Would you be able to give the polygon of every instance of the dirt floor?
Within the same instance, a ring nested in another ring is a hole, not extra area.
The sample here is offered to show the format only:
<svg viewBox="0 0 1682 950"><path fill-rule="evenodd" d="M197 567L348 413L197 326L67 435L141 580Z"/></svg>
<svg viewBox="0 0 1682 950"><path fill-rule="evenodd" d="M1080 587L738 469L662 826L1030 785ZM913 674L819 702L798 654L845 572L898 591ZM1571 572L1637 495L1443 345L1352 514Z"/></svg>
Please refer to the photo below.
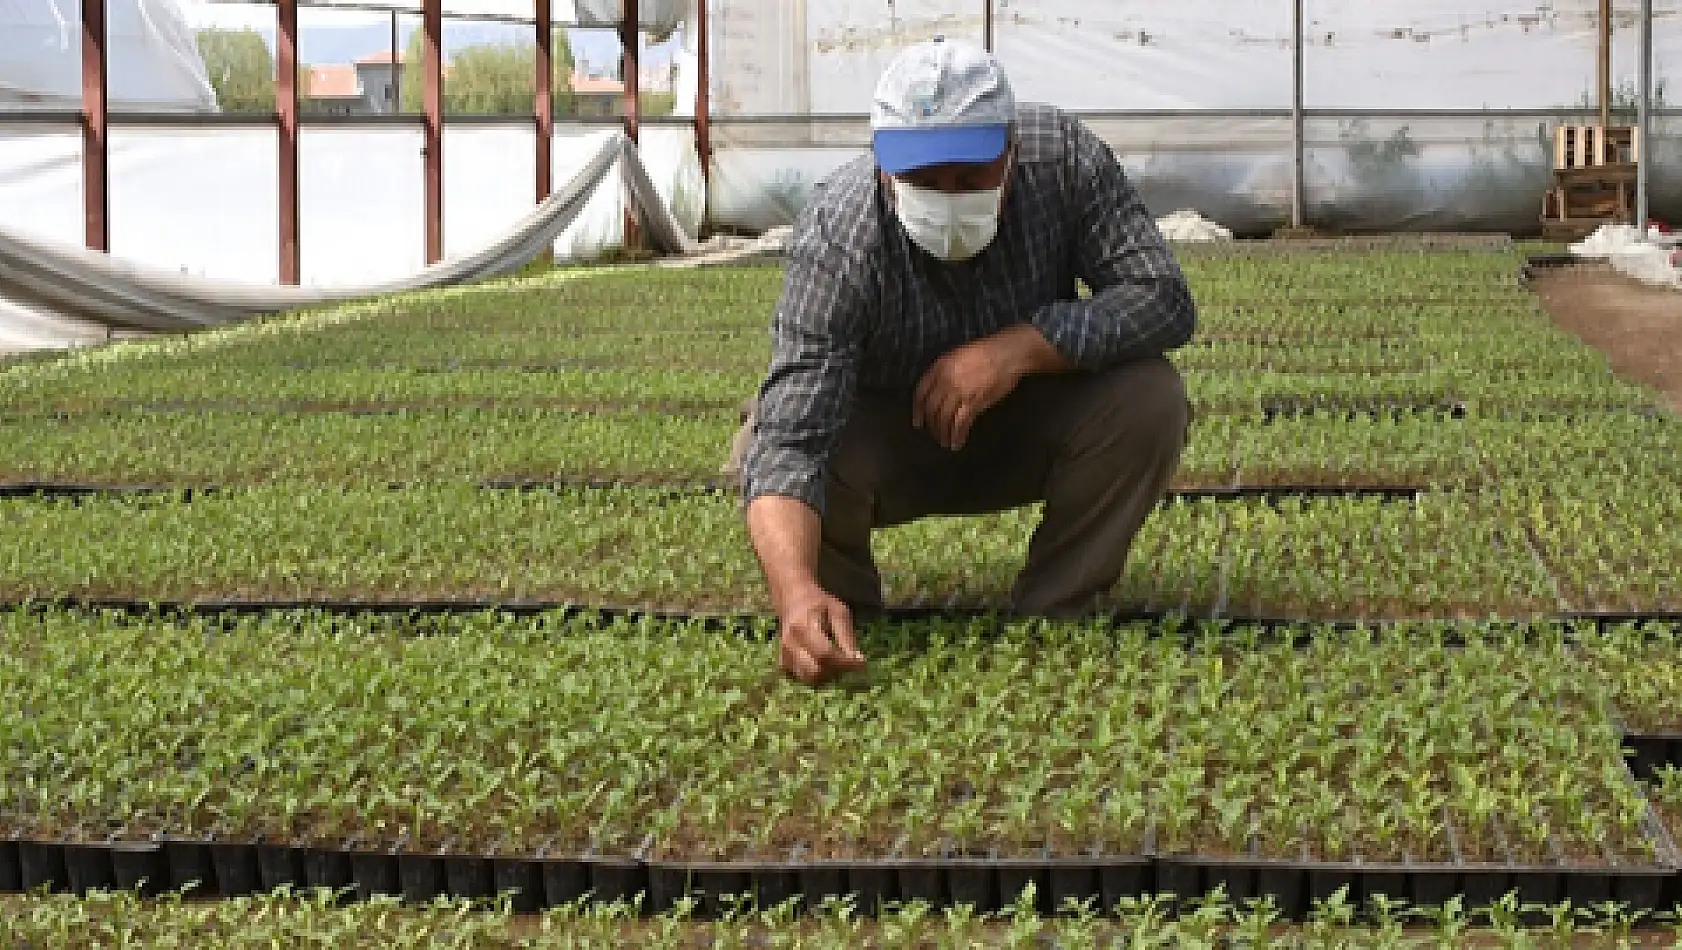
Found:
<svg viewBox="0 0 1682 950"><path fill-rule="evenodd" d="M1560 327L1607 354L1614 370L1623 377L1654 387L1666 394L1672 409L1682 414L1682 291L1648 285L1603 266L1577 266L1539 272L1530 280L1533 290Z"/></svg>

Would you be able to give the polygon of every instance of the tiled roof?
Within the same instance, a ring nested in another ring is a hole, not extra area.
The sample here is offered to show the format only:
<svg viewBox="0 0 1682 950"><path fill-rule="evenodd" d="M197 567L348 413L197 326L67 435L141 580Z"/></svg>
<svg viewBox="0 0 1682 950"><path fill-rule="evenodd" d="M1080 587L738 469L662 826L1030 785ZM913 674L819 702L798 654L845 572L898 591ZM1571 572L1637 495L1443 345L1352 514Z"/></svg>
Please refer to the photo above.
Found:
<svg viewBox="0 0 1682 950"><path fill-rule="evenodd" d="M605 77L591 77L574 75L571 80L571 88L574 93L587 94L613 94L624 95L624 86L620 80Z"/></svg>
<svg viewBox="0 0 1682 950"><path fill-rule="evenodd" d="M358 74L353 66L345 65L322 65L309 67L305 93L312 98L355 98L361 95Z"/></svg>

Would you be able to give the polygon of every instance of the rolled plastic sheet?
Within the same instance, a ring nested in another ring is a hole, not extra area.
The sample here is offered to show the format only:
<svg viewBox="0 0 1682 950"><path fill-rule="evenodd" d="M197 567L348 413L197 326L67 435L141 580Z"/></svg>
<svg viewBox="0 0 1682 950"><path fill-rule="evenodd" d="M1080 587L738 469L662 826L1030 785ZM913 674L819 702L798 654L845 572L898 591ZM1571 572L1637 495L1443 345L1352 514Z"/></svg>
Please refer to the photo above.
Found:
<svg viewBox="0 0 1682 950"><path fill-rule="evenodd" d="M84 321L76 320L51 311L9 300L0 295L0 353L14 353L103 343L111 336L108 328Z"/></svg>

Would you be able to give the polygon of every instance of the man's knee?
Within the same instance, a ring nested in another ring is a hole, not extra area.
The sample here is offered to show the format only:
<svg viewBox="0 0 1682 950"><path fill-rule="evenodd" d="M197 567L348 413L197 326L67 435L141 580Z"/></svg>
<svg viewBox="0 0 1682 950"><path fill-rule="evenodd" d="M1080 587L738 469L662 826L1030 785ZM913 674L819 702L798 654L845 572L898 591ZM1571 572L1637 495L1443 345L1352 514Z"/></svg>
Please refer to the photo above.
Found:
<svg viewBox="0 0 1682 950"><path fill-rule="evenodd" d="M865 497L874 496L897 472L899 461L896 457L897 435L894 416L889 408L874 400L860 399L853 404L847 421L828 460L827 473L830 482Z"/></svg>
<svg viewBox="0 0 1682 950"><path fill-rule="evenodd" d="M1192 419L1192 412L1183 378L1172 362L1165 357L1151 357L1126 364L1100 373L1093 381L1090 398L1083 408L1085 416L1077 427L1077 440L1092 450L1125 450L1129 455L1146 454L1165 460L1177 458L1185 448Z"/></svg>

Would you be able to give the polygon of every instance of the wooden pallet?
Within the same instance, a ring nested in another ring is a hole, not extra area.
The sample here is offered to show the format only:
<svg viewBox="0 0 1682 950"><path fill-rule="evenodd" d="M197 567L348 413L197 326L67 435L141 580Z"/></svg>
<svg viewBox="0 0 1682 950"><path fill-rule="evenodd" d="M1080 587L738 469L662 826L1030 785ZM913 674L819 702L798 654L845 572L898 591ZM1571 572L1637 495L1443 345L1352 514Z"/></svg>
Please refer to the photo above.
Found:
<svg viewBox="0 0 1682 950"><path fill-rule="evenodd" d="M1562 125L1554 129L1554 168L1556 172L1605 166L1633 165L1637 162L1639 139L1639 128L1634 126Z"/></svg>
<svg viewBox="0 0 1682 950"><path fill-rule="evenodd" d="M1629 224L1633 218L1639 136L1639 130L1632 126L1562 125L1554 130L1554 184L1544 195L1541 222L1546 240L1580 240L1605 224Z"/></svg>

